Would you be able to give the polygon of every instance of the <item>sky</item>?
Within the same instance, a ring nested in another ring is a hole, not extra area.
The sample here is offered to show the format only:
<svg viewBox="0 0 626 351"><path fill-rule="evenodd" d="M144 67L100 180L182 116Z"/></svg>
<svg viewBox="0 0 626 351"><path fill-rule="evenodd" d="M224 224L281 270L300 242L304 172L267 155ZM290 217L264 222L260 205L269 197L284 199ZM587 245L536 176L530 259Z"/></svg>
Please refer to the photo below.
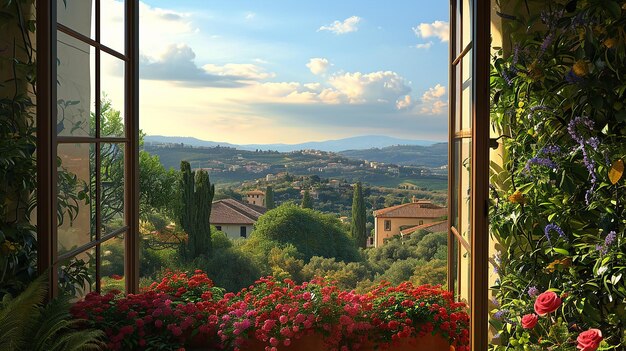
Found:
<svg viewBox="0 0 626 351"><path fill-rule="evenodd" d="M448 25L448 2L419 0L383 1L356 0L328 1L274 0L270 1L216 0L144 0L140 5L140 126L148 135L190 136L205 140L235 143L294 143L325 140L362 135L384 135L404 138L442 141L447 139ZM103 18L109 36L114 36L120 17ZM103 0L103 6L121 6L120 0ZM114 100L119 93L113 89L109 94Z"/></svg>

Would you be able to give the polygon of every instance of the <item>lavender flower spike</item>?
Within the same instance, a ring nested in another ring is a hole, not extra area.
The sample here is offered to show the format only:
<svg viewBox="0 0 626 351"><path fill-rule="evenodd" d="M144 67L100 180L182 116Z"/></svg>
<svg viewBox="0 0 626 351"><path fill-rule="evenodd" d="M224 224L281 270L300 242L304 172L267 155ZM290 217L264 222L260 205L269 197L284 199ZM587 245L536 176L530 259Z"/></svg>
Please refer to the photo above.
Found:
<svg viewBox="0 0 626 351"><path fill-rule="evenodd" d="M544 229L544 234L550 245L551 247L552 245L550 238L550 231L552 230L556 231L559 235L564 241L568 242L568 239L563 230L557 225L553 223L546 225Z"/></svg>

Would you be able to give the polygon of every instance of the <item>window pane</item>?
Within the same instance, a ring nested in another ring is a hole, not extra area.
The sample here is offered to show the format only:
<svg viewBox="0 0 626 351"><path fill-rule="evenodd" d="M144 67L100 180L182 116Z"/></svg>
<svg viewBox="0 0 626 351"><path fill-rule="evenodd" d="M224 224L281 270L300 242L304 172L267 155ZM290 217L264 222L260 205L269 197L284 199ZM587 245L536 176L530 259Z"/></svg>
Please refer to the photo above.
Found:
<svg viewBox="0 0 626 351"><path fill-rule="evenodd" d="M88 44L67 35L61 32L57 32L58 36L57 43L58 56L57 61L57 109L58 113L57 120L57 135L62 136L95 136L93 117L95 103L95 85L93 79L95 75L95 49Z"/></svg>
<svg viewBox="0 0 626 351"><path fill-rule="evenodd" d="M459 208L459 225L457 228L463 239L467 244L472 245L470 229L471 229L471 205L470 201L471 189L471 138L464 138L461 142L461 153L459 154L457 166L460 173L460 188L458 208ZM470 254L461 244L460 249L460 279L459 284L461 289L459 292L461 297L469 300L470 296L471 270L471 265Z"/></svg>
<svg viewBox="0 0 626 351"><path fill-rule="evenodd" d="M124 235L121 235L108 240L100 245L100 288L102 293L112 290L118 290L124 293L125 289L124 268L125 261L124 257L125 253Z"/></svg>
<svg viewBox="0 0 626 351"><path fill-rule="evenodd" d="M101 0L101 9L100 14L101 20L100 43L113 49L121 53L125 53L125 34L124 30L125 22L125 0Z"/></svg>
<svg viewBox="0 0 626 351"><path fill-rule="evenodd" d="M462 120L461 122L462 115L461 111L462 107L462 95L461 91L462 91L461 87L462 83L461 78L462 73L461 69L462 65L458 63L455 68L455 77L454 90L455 88L454 94L455 98L454 105L454 131L458 132L462 130Z"/></svg>
<svg viewBox="0 0 626 351"><path fill-rule="evenodd" d="M124 175L125 165L125 149L124 144L119 143L115 144L106 144L101 144L100 153L101 157L101 195L102 235L105 235L115 230L125 226L124 212L125 204L125 191L124 187L125 183Z"/></svg>
<svg viewBox="0 0 626 351"><path fill-rule="evenodd" d="M95 0L57 0L57 22L64 25L81 34L95 40Z"/></svg>
<svg viewBox="0 0 626 351"><path fill-rule="evenodd" d="M95 248L92 248L74 257L65 260L60 263L57 270L58 274L58 278L59 290L61 294L67 294L79 298L83 297L88 293L95 290L96 274L96 259Z"/></svg>
<svg viewBox="0 0 626 351"><path fill-rule="evenodd" d="M101 52L101 81L101 137L114 136L123 137L125 134L124 126L125 106L124 61L119 59L104 52Z"/></svg>
<svg viewBox="0 0 626 351"><path fill-rule="evenodd" d="M471 42L472 38L472 7L473 0L462 0L462 12L463 16L462 21L462 44L461 51Z"/></svg>
<svg viewBox="0 0 626 351"><path fill-rule="evenodd" d="M472 50L470 50L462 60L462 78L461 82L462 86L462 104L461 111L462 115L461 118L462 122L461 126L462 130L466 130L472 128L472 112L471 108L472 104Z"/></svg>
<svg viewBox="0 0 626 351"><path fill-rule="evenodd" d="M58 252L62 253L74 249L95 239L95 209L93 205L95 191L94 176L95 167L94 152L94 144L59 144L58 149L58 159L59 163L58 170Z"/></svg>

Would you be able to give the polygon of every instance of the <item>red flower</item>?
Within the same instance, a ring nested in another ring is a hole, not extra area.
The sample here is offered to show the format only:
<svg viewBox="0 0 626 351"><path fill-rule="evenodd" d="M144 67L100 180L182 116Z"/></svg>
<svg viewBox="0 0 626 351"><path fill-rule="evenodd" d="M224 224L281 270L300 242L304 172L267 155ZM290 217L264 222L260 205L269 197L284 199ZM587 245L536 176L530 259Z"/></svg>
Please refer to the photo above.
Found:
<svg viewBox="0 0 626 351"><path fill-rule="evenodd" d="M114 274L109 277L115 280L122 280L123 278L123 276L116 274Z"/></svg>
<svg viewBox="0 0 626 351"><path fill-rule="evenodd" d="M603 339L601 331L598 329L590 329L579 334L577 338L578 343L577 348L582 351L594 351L598 349L600 343Z"/></svg>
<svg viewBox="0 0 626 351"><path fill-rule="evenodd" d="M530 329L534 328L538 321L538 316L534 314L527 314L522 317L521 323L523 328L526 329Z"/></svg>
<svg viewBox="0 0 626 351"><path fill-rule="evenodd" d="M546 291L538 296L534 304L534 308L536 313L540 316L544 316L549 313L553 312L561 306L562 302L560 298L559 298L557 294L551 291Z"/></svg>

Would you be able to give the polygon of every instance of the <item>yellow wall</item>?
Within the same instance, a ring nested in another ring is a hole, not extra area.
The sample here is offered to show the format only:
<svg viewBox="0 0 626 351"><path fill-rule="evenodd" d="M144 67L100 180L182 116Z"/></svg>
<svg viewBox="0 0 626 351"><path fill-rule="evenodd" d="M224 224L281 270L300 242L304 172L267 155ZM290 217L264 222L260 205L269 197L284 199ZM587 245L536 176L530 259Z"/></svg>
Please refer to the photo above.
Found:
<svg viewBox="0 0 626 351"><path fill-rule="evenodd" d="M400 234L400 227L407 226L415 226L419 225L421 220L425 224L435 222L435 219L431 218L388 218L383 217L379 218L375 218L375 248L384 245L384 240ZM391 231L384 231L384 220L391 220Z"/></svg>

